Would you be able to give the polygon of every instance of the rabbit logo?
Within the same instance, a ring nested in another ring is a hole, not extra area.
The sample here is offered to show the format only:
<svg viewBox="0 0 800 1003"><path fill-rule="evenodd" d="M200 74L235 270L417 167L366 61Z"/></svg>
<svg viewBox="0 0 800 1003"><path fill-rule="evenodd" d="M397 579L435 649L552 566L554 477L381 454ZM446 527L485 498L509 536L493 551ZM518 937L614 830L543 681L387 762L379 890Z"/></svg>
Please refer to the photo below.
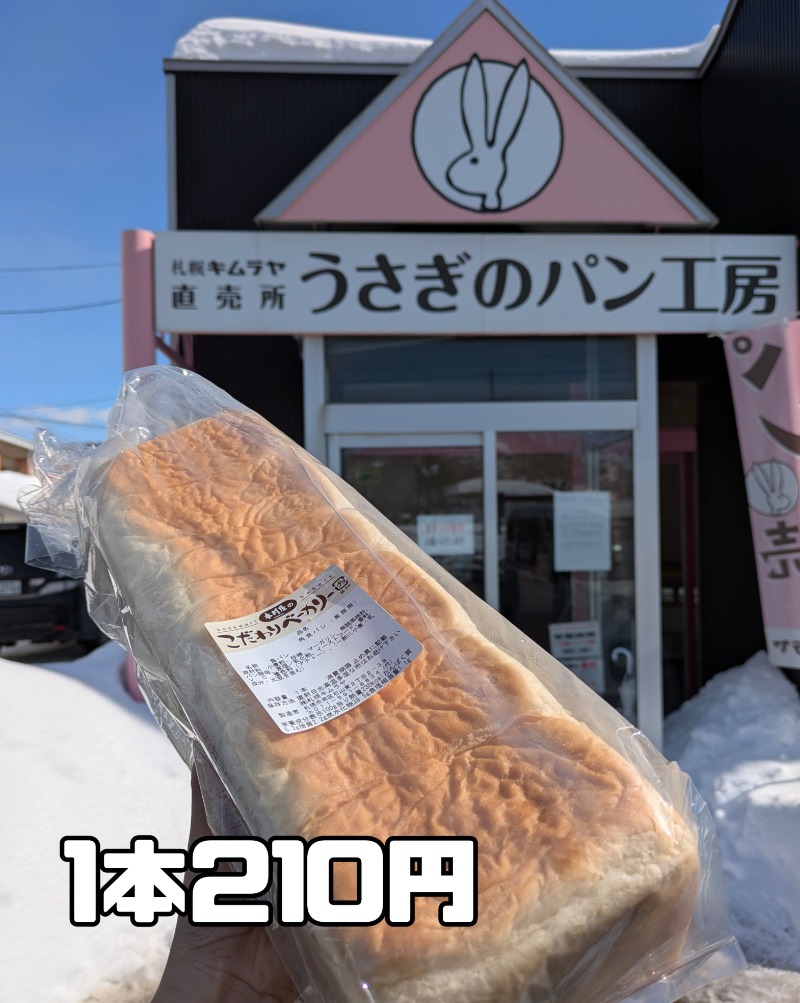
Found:
<svg viewBox="0 0 800 1003"><path fill-rule="evenodd" d="M436 79L424 93L415 112L412 137L414 153L424 177L440 195L456 205L479 212L499 212L509 210L534 198L549 183L559 163L562 149L562 123L552 98L530 74L524 59L515 67L507 63L481 59L474 54L469 62L452 68Z"/></svg>
<svg viewBox="0 0 800 1003"><path fill-rule="evenodd" d="M774 459L753 463L747 473L745 479L746 491L749 505L760 514L773 517L786 514L796 506L800 492L800 486L792 468L786 464Z"/></svg>

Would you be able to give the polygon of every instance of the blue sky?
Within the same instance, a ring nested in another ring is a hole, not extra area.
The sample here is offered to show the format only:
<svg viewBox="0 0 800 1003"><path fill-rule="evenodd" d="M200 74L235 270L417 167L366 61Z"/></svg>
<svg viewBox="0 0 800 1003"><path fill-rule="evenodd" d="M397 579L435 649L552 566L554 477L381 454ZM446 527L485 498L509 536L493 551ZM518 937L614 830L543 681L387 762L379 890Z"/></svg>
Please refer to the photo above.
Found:
<svg viewBox="0 0 800 1003"><path fill-rule="evenodd" d="M19 418L39 416L39 424L75 439L101 438L103 414L116 395L121 375L121 325L119 305L62 310L119 299L119 240L122 229L166 229L165 87L162 60L171 56L176 40L204 19L219 17L253 17L359 31L434 38L467 6L467 0L406 0L402 3L304 0L138 0L135 4L93 0L68 4L55 0L10 0L3 13L5 34L0 74L2 101L0 143L0 428L30 438L37 423ZM541 43L552 48L648 48L698 43L722 17L728 0L507 0L506 7Z"/></svg>

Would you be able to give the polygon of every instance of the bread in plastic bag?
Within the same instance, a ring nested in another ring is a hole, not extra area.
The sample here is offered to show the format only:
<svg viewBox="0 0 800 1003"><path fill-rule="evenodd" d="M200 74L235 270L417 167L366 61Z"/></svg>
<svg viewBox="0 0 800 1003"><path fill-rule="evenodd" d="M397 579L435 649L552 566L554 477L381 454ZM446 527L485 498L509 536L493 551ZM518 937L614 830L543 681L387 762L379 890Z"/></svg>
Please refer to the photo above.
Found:
<svg viewBox="0 0 800 1003"><path fill-rule="evenodd" d="M219 835L331 837L473 836L477 841L478 920L471 926L442 926L438 898L417 898L412 925L272 926L271 931L307 1001L397 1003L668 1003L689 990L742 968L741 953L730 931L713 830L707 810L676 764L668 764L645 737L559 663L461 585L346 484L268 423L202 378L178 368L150 367L127 374L104 443L94 448L64 444L41 433L34 462L44 487L24 501L32 528L30 562L84 574L90 611L102 629L133 652L140 684L157 719L186 761L197 763L211 824ZM315 686L293 699L315 645ZM364 659L336 653L338 643L355 638ZM266 678L255 649L284 671ZM322 611L327 595L343 617ZM347 677L366 661L365 674Z"/></svg>

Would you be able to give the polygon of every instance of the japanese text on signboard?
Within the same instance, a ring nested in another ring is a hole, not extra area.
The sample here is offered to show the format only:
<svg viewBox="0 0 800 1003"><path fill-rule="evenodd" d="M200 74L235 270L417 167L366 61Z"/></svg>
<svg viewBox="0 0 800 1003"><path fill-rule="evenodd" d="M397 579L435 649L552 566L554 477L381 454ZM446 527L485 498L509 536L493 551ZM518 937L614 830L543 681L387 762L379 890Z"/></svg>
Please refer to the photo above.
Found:
<svg viewBox="0 0 800 1003"><path fill-rule="evenodd" d="M162 235L157 244L158 325L165 330L409 333L439 331L527 333L564 330L705 330L736 327L740 318L768 318L780 313L794 292L792 252L783 238L602 235L598 236L476 235L363 234L287 234L264 236L173 233Z"/></svg>

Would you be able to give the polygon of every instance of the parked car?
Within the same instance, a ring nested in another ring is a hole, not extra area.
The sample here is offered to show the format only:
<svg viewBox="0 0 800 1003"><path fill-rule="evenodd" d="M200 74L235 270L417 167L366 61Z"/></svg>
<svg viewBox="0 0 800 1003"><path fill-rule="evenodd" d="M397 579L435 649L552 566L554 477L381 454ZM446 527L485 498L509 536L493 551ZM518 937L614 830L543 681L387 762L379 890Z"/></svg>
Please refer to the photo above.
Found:
<svg viewBox="0 0 800 1003"><path fill-rule="evenodd" d="M25 560L27 526L23 523L1 523L0 528L0 645L8 645L18 641L45 642L59 641L80 643L88 650L100 644L106 638L88 615L83 581L28 565Z"/></svg>

